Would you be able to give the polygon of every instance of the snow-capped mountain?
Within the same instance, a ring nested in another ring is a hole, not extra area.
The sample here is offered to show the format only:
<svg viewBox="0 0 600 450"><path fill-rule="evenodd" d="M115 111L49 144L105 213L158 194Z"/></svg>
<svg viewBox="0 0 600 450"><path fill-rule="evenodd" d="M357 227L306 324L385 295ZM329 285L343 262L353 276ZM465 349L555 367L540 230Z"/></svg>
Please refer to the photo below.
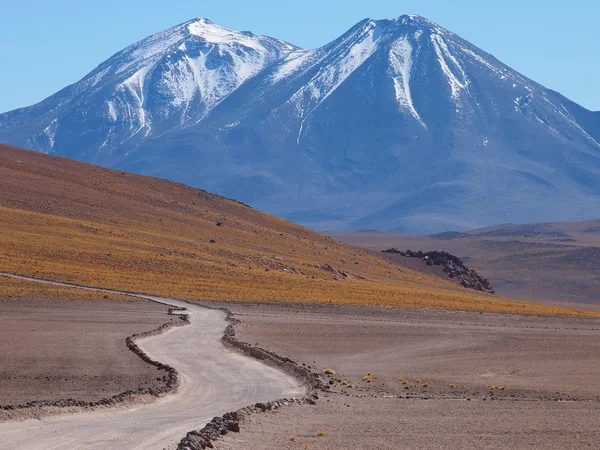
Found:
<svg viewBox="0 0 600 450"><path fill-rule="evenodd" d="M93 161L101 155L132 148L148 138L198 123L221 101L248 79L297 48L288 43L267 37L256 36L249 32L235 32L216 25L204 18L190 21L149 37L124 49L99 66L82 80L66 88L35 106L14 111L0 116L0 133L20 134L20 143L27 148Z"/></svg>
<svg viewBox="0 0 600 450"><path fill-rule="evenodd" d="M37 105L0 115L0 141L126 170L174 179L240 200L317 229L373 228L423 232L469 228L506 222L527 222L582 219L600 216L600 113L591 112L523 76L456 35L419 16L405 16L389 20L363 20L330 44L315 50L302 50L275 39L228 31L200 18L149 38L117 54L85 78Z"/></svg>

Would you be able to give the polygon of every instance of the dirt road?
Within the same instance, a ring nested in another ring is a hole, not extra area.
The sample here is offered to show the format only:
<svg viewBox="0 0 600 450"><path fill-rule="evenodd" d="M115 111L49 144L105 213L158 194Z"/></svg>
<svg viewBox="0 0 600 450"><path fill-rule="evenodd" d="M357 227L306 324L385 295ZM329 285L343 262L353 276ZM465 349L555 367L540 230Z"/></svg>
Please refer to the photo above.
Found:
<svg viewBox="0 0 600 450"><path fill-rule="evenodd" d="M221 340L226 323L224 313L171 299L143 296L148 299L174 306L186 308L191 320L191 325L173 328L162 334L137 341L138 345L152 358L170 365L180 372L181 385L175 394L166 396L149 405L138 405L125 409L96 411L0 424L0 449L56 449L75 448L98 449L122 448L133 449L172 449L188 431L200 428L214 417L250 404L286 397L301 397L305 389L294 379L277 370L235 352L225 347Z"/></svg>

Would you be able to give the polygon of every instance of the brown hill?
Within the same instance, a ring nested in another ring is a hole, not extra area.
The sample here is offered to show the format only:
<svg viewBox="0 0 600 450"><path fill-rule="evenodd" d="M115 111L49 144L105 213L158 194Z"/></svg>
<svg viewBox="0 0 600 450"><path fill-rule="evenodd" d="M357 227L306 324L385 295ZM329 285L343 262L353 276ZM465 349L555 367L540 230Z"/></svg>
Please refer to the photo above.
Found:
<svg viewBox="0 0 600 450"><path fill-rule="evenodd" d="M0 271L89 285L190 299L298 302L321 302L452 308L504 311L562 313L566 311L472 292L435 277L390 264L371 254L294 224L262 213L240 203L177 183L102 168L69 160L0 145Z"/></svg>

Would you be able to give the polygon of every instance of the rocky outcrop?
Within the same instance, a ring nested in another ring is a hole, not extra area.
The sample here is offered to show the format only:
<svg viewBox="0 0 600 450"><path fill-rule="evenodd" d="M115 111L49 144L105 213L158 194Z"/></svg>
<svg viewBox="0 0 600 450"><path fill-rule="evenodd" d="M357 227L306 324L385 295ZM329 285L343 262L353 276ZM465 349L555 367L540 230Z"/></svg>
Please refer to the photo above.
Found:
<svg viewBox="0 0 600 450"><path fill-rule="evenodd" d="M363 277L333 268L330 264L326 264L321 266L316 266L316 268L329 273L333 275L334 278L338 280L351 279L365 279Z"/></svg>
<svg viewBox="0 0 600 450"><path fill-rule="evenodd" d="M423 260L425 264L430 266L434 265L439 266L443 266L445 272L449 278L454 279L461 285L466 288L493 294L495 293L490 282L475 271L466 267L461 259L445 251L432 251L428 252L405 250L407 251L401 251L395 248L391 248L383 251L385 253L393 253L398 254L404 257L419 258Z"/></svg>
<svg viewBox="0 0 600 450"><path fill-rule="evenodd" d="M240 422L248 415L259 412L274 411L281 407L296 403L301 403L303 400L293 399L283 399L264 403L257 403L223 415L215 417L202 429L189 432L179 443L177 450L196 450L208 448L213 448L213 442L220 437L232 432L240 432Z"/></svg>

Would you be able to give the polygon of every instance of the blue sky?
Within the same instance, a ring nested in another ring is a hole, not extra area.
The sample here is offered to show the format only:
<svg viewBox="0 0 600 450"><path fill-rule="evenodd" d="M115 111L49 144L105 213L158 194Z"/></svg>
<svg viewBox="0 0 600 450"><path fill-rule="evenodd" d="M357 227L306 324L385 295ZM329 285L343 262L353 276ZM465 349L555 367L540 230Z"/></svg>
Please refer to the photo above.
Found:
<svg viewBox="0 0 600 450"><path fill-rule="evenodd" d="M35 103L65 86L78 80L100 63L122 48L151 34L195 17L206 17L223 26L273 36L305 48L318 47L337 37L361 19L368 17L375 19L395 17L405 14L420 14L455 32L537 82L558 91L589 109L600 110L600 52L597 32L600 13L600 3L596 0L571 0L567 2L555 0L415 0L399 1L377 0L306 0L294 2L267 0L238 0L202 1L197 0L157 1L106 0L95 2L76 0L11 0L3 4L0 16L0 56L2 63L0 74L0 112Z"/></svg>

